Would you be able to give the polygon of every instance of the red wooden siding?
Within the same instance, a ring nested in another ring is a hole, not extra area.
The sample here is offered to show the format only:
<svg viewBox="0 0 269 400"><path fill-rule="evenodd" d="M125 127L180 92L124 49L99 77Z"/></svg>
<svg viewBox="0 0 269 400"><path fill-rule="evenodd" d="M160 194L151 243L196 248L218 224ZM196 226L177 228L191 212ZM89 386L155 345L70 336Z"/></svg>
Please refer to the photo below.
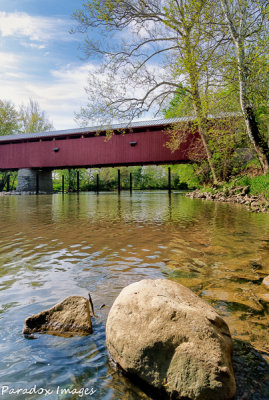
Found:
<svg viewBox="0 0 269 400"><path fill-rule="evenodd" d="M98 166L108 166L165 163L171 163L188 162L188 149L191 143L197 139L197 135L190 134L188 141L182 144L179 150L172 153L165 145L168 138L162 130L148 131L145 130L140 132L114 135L108 140L103 136L93 136L74 138L70 136L64 139L56 136L54 140L48 140L43 138L42 141L16 141L4 143L0 143L0 169L39 168L91 167ZM129 142L136 142L136 146L131 146ZM55 152L55 147L60 150Z"/></svg>

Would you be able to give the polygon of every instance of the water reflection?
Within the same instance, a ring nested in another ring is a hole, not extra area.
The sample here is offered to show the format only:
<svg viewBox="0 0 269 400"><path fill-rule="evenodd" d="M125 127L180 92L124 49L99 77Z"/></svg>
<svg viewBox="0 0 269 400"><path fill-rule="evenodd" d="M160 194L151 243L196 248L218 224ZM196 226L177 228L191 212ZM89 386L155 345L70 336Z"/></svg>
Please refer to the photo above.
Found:
<svg viewBox="0 0 269 400"><path fill-rule="evenodd" d="M105 321L110 307L120 290L131 282L146 278L168 278L184 284L213 304L228 322L234 337L246 340L259 349L269 350L267 337L268 317L267 303L263 300L266 289L261 286L262 278L269 274L269 215L250 214L241 206L188 199L179 194L151 193L122 192L120 196L114 193L42 196L20 196L0 197L0 291L1 295L0 318L0 347L1 351L0 370L0 380L4 385L29 387L33 385L76 388L81 387L95 387L98 391L90 398L101 399L140 399L148 397L122 377L113 375L109 365L105 345ZM40 335L37 340L27 341L21 334L25 317L52 305L71 294L86 295L90 290L99 318L94 321L94 335L86 338L75 338L69 339ZM34 395L26 398L42 398ZM99 310L102 303L107 306ZM54 394L51 399L59 398Z"/></svg>

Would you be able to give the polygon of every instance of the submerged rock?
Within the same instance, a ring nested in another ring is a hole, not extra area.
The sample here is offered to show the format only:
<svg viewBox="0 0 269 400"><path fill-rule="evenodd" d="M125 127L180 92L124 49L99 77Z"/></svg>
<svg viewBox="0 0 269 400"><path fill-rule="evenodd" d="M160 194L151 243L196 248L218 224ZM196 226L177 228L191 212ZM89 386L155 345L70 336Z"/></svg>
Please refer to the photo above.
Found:
<svg viewBox="0 0 269 400"><path fill-rule="evenodd" d="M269 381L268 379L269 371L268 356L268 352L258 351L249 343L236 339L234 341L234 346L233 359L234 369L237 385L235 400L269 400Z"/></svg>
<svg viewBox="0 0 269 400"><path fill-rule="evenodd" d="M40 332L52 334L60 334L70 336L77 334L80 335L92 334L92 327L90 313L90 308L89 300L81 296L69 296L68 298L49 309L26 318L23 333L26 334L31 334L36 332Z"/></svg>
<svg viewBox="0 0 269 400"><path fill-rule="evenodd" d="M156 280L144 280L130 285L123 289L110 310L107 321L106 332L107 347L113 360L128 374L144 382L162 393L161 398L168 396L173 399L204 400L226 400L234 398L236 388L231 359L232 349L232 342L228 326L212 307L201 299L190 290L179 284L168 280L160 279Z"/></svg>
<svg viewBox="0 0 269 400"><path fill-rule="evenodd" d="M268 288L269 290L269 275L265 277L262 282L264 286Z"/></svg>

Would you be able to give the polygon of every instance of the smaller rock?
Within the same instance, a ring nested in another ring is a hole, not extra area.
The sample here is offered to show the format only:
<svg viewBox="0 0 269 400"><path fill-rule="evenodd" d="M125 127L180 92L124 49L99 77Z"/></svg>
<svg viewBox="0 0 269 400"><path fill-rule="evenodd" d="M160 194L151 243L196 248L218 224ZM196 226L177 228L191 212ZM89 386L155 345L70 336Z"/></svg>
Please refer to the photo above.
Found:
<svg viewBox="0 0 269 400"><path fill-rule="evenodd" d="M40 332L52 334L72 336L76 334L79 335L87 335L92 333L92 329L89 300L81 296L70 296L61 302L51 308L26 318L23 333L26 334L31 334L35 332Z"/></svg>
<svg viewBox="0 0 269 400"><path fill-rule="evenodd" d="M268 313L269 309L269 293L262 293L264 294L260 293L262 294L258 294L259 302L262 306L266 313Z"/></svg>
<svg viewBox="0 0 269 400"><path fill-rule="evenodd" d="M253 208L258 207L262 204L260 202L256 201L252 201L251 203L251 207L255 207Z"/></svg>
<svg viewBox="0 0 269 400"><path fill-rule="evenodd" d="M199 266L202 267L206 267L206 263L205 263L197 258L193 258L194 263Z"/></svg>
<svg viewBox="0 0 269 400"><path fill-rule="evenodd" d="M265 294L260 294L259 297L259 299L261 303L265 303L269 305L269 293L263 293Z"/></svg>
<svg viewBox="0 0 269 400"><path fill-rule="evenodd" d="M265 277L262 282L264 286L266 286L269 290L269 275Z"/></svg>
<svg viewBox="0 0 269 400"><path fill-rule="evenodd" d="M250 264L252 269L255 270L262 270L263 267L262 264L261 265L258 261L254 260L250 260Z"/></svg>
<svg viewBox="0 0 269 400"><path fill-rule="evenodd" d="M250 186L247 186L243 187L241 191L242 195L247 195L248 194L250 190Z"/></svg>

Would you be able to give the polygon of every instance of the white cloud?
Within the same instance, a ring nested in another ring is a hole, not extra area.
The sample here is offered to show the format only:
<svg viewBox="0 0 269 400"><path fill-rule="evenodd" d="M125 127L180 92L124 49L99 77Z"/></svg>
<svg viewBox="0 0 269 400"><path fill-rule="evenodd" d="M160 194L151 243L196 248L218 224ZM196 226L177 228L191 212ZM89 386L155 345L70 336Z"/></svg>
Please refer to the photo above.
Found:
<svg viewBox="0 0 269 400"><path fill-rule="evenodd" d="M22 12L8 13L0 11L0 38L2 35L2 42L8 38L16 38L15 45L1 46L0 55L0 99L10 100L18 107L22 104L27 104L29 98L38 101L42 110L46 112L49 119L54 123L55 129L61 129L77 127L74 118L74 112L79 112L82 105L86 103L87 97L84 88L87 83L88 68L86 64L79 66L72 64L62 67L63 61L59 55L48 52L43 52L42 57L46 57L46 65L51 65L51 71L45 70L41 57L34 52L27 51L28 49L41 50L49 46L49 41L58 42L76 40L68 34L68 26L71 22L67 19L62 19L32 16ZM16 51L18 43L24 47L24 51ZM5 52L4 47L8 48Z"/></svg>
<svg viewBox="0 0 269 400"><path fill-rule="evenodd" d="M37 42L46 42L52 39L61 37L59 31L64 29L65 24L66 26L66 21L60 19L43 17L35 16L31 16L26 13L22 12L8 13L4 12L0 12L0 32L3 37L13 36L16 37L28 38L29 40ZM67 29L65 29L66 35L68 37Z"/></svg>
<svg viewBox="0 0 269 400"><path fill-rule="evenodd" d="M18 62L19 64L18 58L14 53L0 52L0 70L4 70L15 69L18 67ZM1 72L2 74L2 71Z"/></svg>
<svg viewBox="0 0 269 400"><path fill-rule="evenodd" d="M38 101L41 109L45 111L49 119L53 122L55 129L65 129L77 127L77 123L74 120L74 113L80 111L81 107L86 105L89 101L86 93L84 89L88 83L88 76L89 72L93 73L97 79L106 80L106 74L100 73L98 65L90 63L85 63L81 65L68 64L58 69L54 68L50 70L46 80L41 75L40 79L34 79L29 73L21 71L21 66L25 61L24 57L19 57L12 54L4 53L0 53L0 75L1 99L10 100L18 107L22 104L27 104L29 98ZM136 89L136 95L141 95L143 91ZM89 125L97 123L89 120ZM130 86L129 91L134 91Z"/></svg>
<svg viewBox="0 0 269 400"><path fill-rule="evenodd" d="M41 50L47 47L46 46L45 44L39 44L27 42L21 42L22 45L27 48L27 47L29 48Z"/></svg>
<svg viewBox="0 0 269 400"><path fill-rule="evenodd" d="M0 66L0 77L1 99L10 100L17 106L28 103L29 98L38 101L41 109L45 111L49 119L53 122L55 129L65 129L77 127L74 117L74 112L79 112L81 106L87 102L87 97L84 88L87 83L88 70L91 65L74 66L68 65L58 70L51 70L48 82L40 81L32 81L31 76L24 74L15 73L17 67L19 71L19 65L11 56L10 63L14 70L14 74L5 73L5 76L2 75ZM0 53L0 61L6 56Z"/></svg>

